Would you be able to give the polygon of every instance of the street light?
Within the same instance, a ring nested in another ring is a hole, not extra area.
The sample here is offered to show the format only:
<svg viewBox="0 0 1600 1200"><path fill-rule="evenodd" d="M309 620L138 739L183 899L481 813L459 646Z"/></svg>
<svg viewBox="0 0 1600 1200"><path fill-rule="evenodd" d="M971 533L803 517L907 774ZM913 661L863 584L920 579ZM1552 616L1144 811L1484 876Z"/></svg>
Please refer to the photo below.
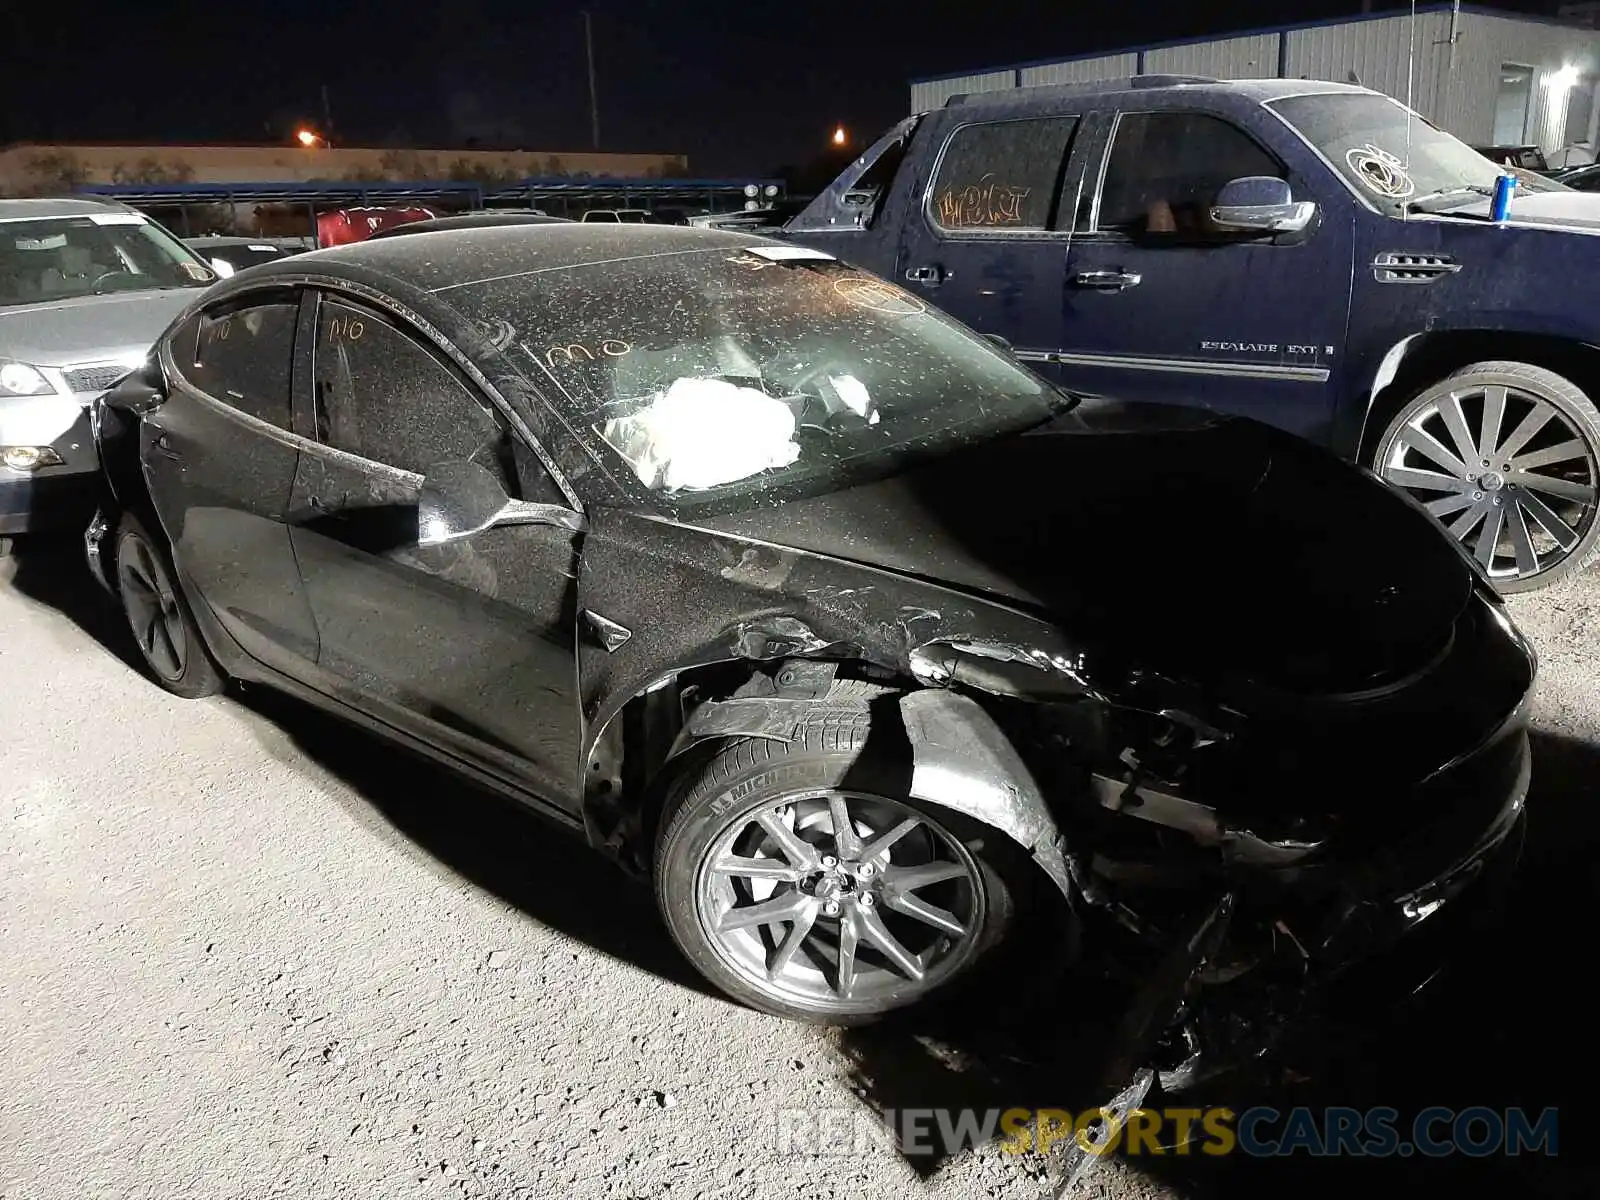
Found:
<svg viewBox="0 0 1600 1200"><path fill-rule="evenodd" d="M324 148L330 147L327 139L308 128L301 128L296 131L295 138L301 146L310 148L319 144Z"/></svg>
<svg viewBox="0 0 1600 1200"><path fill-rule="evenodd" d="M831 138L833 145L843 147L847 141L847 133L842 125L835 128Z"/></svg>

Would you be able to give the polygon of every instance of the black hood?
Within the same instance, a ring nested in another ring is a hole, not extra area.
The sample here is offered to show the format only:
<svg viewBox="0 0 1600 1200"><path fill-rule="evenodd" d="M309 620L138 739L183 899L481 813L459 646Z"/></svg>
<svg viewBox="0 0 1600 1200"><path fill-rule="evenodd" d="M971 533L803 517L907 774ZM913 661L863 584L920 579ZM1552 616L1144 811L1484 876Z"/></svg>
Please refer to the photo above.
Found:
<svg viewBox="0 0 1600 1200"><path fill-rule="evenodd" d="M1312 446L1257 423L1181 409L1089 402L1048 428L984 444L910 468L888 478L771 508L702 519L698 525L934 581L1030 610L1085 644L1118 649L1158 669L1305 695L1355 692L1383 686L1424 667L1442 650L1474 584L1470 566L1431 520L1369 475Z"/></svg>

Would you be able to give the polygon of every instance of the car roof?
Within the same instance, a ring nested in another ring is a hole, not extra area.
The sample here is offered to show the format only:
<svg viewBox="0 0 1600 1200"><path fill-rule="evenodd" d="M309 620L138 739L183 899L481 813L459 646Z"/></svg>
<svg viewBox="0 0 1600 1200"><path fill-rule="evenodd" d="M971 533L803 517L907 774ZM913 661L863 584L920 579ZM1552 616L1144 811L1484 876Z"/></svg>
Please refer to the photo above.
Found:
<svg viewBox="0 0 1600 1200"><path fill-rule="evenodd" d="M0 220L20 220L66 218L104 213L108 211L128 212L135 211L120 202L95 198L17 198L13 199L0 199Z"/></svg>
<svg viewBox="0 0 1600 1200"><path fill-rule="evenodd" d="M752 235L680 225L564 222L504 225L438 231L431 237L384 237L295 255L252 268L250 277L253 284L278 276L322 274L360 279L376 274L423 291L438 292L483 281L604 262L759 245L788 245Z"/></svg>
<svg viewBox="0 0 1600 1200"><path fill-rule="evenodd" d="M568 219L547 214L525 211L502 211L476 212L403 223L375 232L373 238L385 238L411 234L483 227L571 223Z"/></svg>
<svg viewBox="0 0 1600 1200"><path fill-rule="evenodd" d="M946 100L945 107L1036 103L1046 105L1056 100L1079 99L1089 96L1108 98L1126 95L1147 95L1153 91L1178 90L1194 95L1234 95L1260 103L1295 95L1333 93L1380 94L1362 86L1318 80L1272 78L1224 80L1202 76L1148 75L1090 82L1043 85L955 95Z"/></svg>

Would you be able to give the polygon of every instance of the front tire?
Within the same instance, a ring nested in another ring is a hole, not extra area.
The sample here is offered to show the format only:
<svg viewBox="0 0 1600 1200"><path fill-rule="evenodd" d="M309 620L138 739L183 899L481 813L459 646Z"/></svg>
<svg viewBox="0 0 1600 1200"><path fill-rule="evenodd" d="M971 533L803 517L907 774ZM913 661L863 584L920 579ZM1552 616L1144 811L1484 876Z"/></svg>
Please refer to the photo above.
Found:
<svg viewBox="0 0 1600 1200"><path fill-rule="evenodd" d="M211 656L187 602L176 582L176 570L163 540L152 536L138 517L128 512L120 518L116 535L115 567L119 598L149 675L164 689L183 698L201 698L221 691L225 678Z"/></svg>
<svg viewBox="0 0 1600 1200"><path fill-rule="evenodd" d="M760 1010L793 1019L843 1025L867 1023L889 1012L954 994L978 964L1006 941L1016 919L1015 897L1030 893L1036 870L1021 850L996 830L904 795L903 772L873 761L865 747L871 716L865 706L808 726L791 742L743 738L724 747L698 773L681 781L665 811L655 859L656 899L678 946L703 975L734 999Z"/></svg>
<svg viewBox="0 0 1600 1200"><path fill-rule="evenodd" d="M1423 390L1397 413L1380 438L1372 465L1379 477L1420 501L1477 560L1502 593L1529 591L1564 580L1585 569L1600 555L1600 521L1597 517L1597 492L1600 488L1600 412L1578 386L1552 371L1523 362L1493 361L1474 364Z"/></svg>

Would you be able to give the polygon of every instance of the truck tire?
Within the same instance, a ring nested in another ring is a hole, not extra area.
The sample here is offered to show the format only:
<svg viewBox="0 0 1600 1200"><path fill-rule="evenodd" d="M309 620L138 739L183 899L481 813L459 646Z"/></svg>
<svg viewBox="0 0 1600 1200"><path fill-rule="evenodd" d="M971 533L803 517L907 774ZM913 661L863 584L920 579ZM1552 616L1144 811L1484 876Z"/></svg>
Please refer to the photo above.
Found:
<svg viewBox="0 0 1600 1200"><path fill-rule="evenodd" d="M1527 592L1565 580L1587 568L1600 554L1600 521L1597 517L1597 493L1600 489L1600 412L1576 384L1547 368L1516 361L1488 361L1469 365L1421 391L1397 412L1378 442L1372 465L1376 475L1420 501L1484 568L1500 592Z"/></svg>
<svg viewBox="0 0 1600 1200"><path fill-rule="evenodd" d="M995 829L905 795L905 772L878 760L867 744L873 716L866 703L841 711L838 703L866 684L836 684L818 718L792 742L754 738L731 741L679 781L669 795L655 851L654 882L658 905L677 945L701 974L734 999L768 1013L805 1021L843 1025L864 1024L894 1010L952 997L984 984L989 1001L1005 1000L1001 948L1012 944L1044 876L1020 848ZM969 978L982 961L982 984ZM1052 957L1030 941L1038 960Z"/></svg>

